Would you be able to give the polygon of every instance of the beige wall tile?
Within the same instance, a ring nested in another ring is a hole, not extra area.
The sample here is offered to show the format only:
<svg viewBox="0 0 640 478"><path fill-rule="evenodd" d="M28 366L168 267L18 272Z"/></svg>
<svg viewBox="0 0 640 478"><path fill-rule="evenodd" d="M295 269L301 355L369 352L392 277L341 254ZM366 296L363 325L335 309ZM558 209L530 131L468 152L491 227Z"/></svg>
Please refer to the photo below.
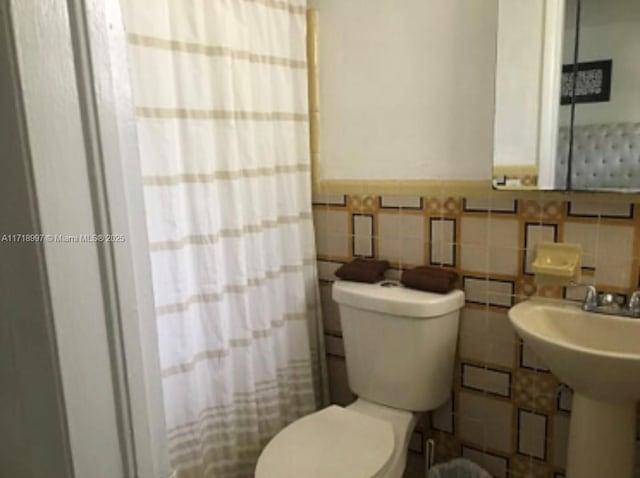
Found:
<svg viewBox="0 0 640 478"><path fill-rule="evenodd" d="M454 431L453 403L450 399L445 405L436 410L432 412L432 425L435 429L449 433L453 433Z"/></svg>
<svg viewBox="0 0 640 478"><path fill-rule="evenodd" d="M314 212L314 221L316 233L316 244L319 255L339 257L347 257L349 254L349 215L347 212L327 210L320 210L316 209Z"/></svg>
<svg viewBox="0 0 640 478"><path fill-rule="evenodd" d="M486 274L489 272L489 251L488 247L484 245L468 244L462 244L460 253L461 259L461 267L464 271L479 272Z"/></svg>
<svg viewBox="0 0 640 478"><path fill-rule="evenodd" d="M473 245L487 247L489 242L489 222L486 218L476 217L468 217L466 216L461 218L461 232L460 243L463 247L464 252L464 246Z"/></svg>
<svg viewBox="0 0 640 478"><path fill-rule="evenodd" d="M325 205L342 206L346 206L346 196L341 194L320 194L314 193L312 199L312 203L315 205Z"/></svg>
<svg viewBox="0 0 640 478"><path fill-rule="evenodd" d="M550 225L546 225L526 224L524 230L526 247L525 254L525 260L526 264L524 273L532 273L530 266L535 258L537 244L544 242L555 242L555 239L557 231L557 227Z"/></svg>
<svg viewBox="0 0 640 478"><path fill-rule="evenodd" d="M417 209L421 208L422 204L422 198L419 196L382 196L380 199L380 206L384 208L404 208Z"/></svg>
<svg viewBox="0 0 640 478"><path fill-rule="evenodd" d="M569 432L569 428L570 420L568 415L557 414L554 416L553 431L553 464L558 467L562 468L566 467L567 452Z"/></svg>
<svg viewBox="0 0 640 478"><path fill-rule="evenodd" d="M507 314L486 309L479 309L467 307L462 312L460 331L459 355L464 358L484 363L494 364L508 368L513 367L515 359L515 346L516 337L512 327L509 322Z"/></svg>
<svg viewBox="0 0 640 478"><path fill-rule="evenodd" d="M583 267L596 267L596 256L598 241L598 223L580 223L567 221L564 225L564 242L580 244L583 248Z"/></svg>
<svg viewBox="0 0 640 478"><path fill-rule="evenodd" d="M461 438L469 442L479 444L506 453L512 453L512 445L511 432L513 428L512 423L512 407L510 403L502 400L461 391L458 398L459 406L458 412Z"/></svg>
<svg viewBox="0 0 640 478"><path fill-rule="evenodd" d="M510 393L510 374L502 371L494 370L473 365L462 363L462 387L486 392L504 397L509 397Z"/></svg>
<svg viewBox="0 0 640 478"><path fill-rule="evenodd" d="M490 247L511 249L516 250L519 248L518 239L518 230L519 224L518 220L507 217L490 217L488 221L489 236L488 237Z"/></svg>
<svg viewBox="0 0 640 478"><path fill-rule="evenodd" d="M320 291L322 307L324 330L328 332L337 333L341 333L341 325L338 305L332 298L332 284L322 283L320 285Z"/></svg>
<svg viewBox="0 0 640 478"><path fill-rule="evenodd" d="M330 402L340 405L345 406L353 402L356 397L351 391L348 386L346 366L344 359L332 356L327 356L327 365L329 378Z"/></svg>
<svg viewBox="0 0 640 478"><path fill-rule="evenodd" d="M425 225L424 218L420 215L408 215L380 213L378 216L378 255L381 259L385 259L395 263L399 262L403 265L422 265L425 261L424 252L425 246Z"/></svg>
<svg viewBox="0 0 640 478"><path fill-rule="evenodd" d="M320 280L325 280L332 281L337 279L335 273L338 268L342 266L342 263L329 261L317 260L318 275Z"/></svg>
<svg viewBox="0 0 640 478"><path fill-rule="evenodd" d="M353 252L354 256L373 257L374 253L373 238L374 219L373 215L361 214L355 214L352 216L353 224Z"/></svg>
<svg viewBox="0 0 640 478"><path fill-rule="evenodd" d="M518 414L518 453L534 457L542 460L546 460L546 441L547 415L535 413L529 411L519 409Z"/></svg>
<svg viewBox="0 0 640 478"><path fill-rule="evenodd" d="M630 216L631 210L631 202L605 201L599 201L596 199L572 198L568 206L568 215L582 217L618 217L625 218Z"/></svg>

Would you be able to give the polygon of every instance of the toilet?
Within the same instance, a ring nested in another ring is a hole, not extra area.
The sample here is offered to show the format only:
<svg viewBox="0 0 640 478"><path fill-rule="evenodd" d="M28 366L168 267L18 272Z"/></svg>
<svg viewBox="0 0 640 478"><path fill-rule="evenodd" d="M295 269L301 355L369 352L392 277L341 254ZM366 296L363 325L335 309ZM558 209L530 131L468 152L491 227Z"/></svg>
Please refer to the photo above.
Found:
<svg viewBox="0 0 640 478"><path fill-rule="evenodd" d="M372 284L338 281L333 284L333 299L338 303L344 343L349 386L359 399L345 408L333 405L299 419L282 430L269 442L259 457L255 478L400 478L404 472L409 442L420 412L434 410L447 402L451 393L460 310L464 303L464 294L459 289L444 295L408 289L393 280Z"/></svg>

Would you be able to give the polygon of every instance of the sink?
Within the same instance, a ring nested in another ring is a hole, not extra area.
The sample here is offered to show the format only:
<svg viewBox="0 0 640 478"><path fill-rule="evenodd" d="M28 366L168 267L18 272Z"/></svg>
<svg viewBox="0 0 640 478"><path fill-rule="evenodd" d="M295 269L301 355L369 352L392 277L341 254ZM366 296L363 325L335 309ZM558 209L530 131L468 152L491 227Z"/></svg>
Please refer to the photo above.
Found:
<svg viewBox="0 0 640 478"><path fill-rule="evenodd" d="M532 350L540 357L556 376L571 387L574 391L570 431L567 470L567 478L598 478L606 476L624 478L633 478L636 423L636 403L640 398L640 319L636 319L585 312L578 305L565 301L542 299L532 299L512 307L509 312L510 321L518 333Z"/></svg>

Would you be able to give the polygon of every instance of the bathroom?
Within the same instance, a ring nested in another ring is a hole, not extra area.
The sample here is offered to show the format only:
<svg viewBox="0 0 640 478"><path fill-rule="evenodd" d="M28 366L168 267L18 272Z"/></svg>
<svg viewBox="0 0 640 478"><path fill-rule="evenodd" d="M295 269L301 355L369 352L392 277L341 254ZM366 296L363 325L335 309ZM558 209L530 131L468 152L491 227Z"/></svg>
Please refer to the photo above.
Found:
<svg viewBox="0 0 640 478"><path fill-rule="evenodd" d="M640 477L640 422L637 411L640 382L640 327L632 300L640 285L640 7L635 0L298 0L4 0L0 2L2 126L1 300L0 357L0 477L163 478L328 476L439 477L450 463L476 470L472 477L549 478ZM458 280L448 293L416 291L397 284L422 265ZM351 262L371 264L385 262L384 288L337 278ZM389 380L414 372L383 401L371 378L384 368ZM385 297L428 304L417 319L384 302ZM447 330L427 331L435 304L447 303ZM393 322L385 335L372 322L356 329L350 320L370 320L384 308ZM560 251L571 255L569 276L549 266ZM566 346L530 331L548 321ZM434 397L434 404L397 405L415 395ZM386 417L407 436L377 430ZM412 328L395 343L394 334L407 319ZM368 299L354 309L354 290ZM589 309L590 285L598 291Z"/></svg>

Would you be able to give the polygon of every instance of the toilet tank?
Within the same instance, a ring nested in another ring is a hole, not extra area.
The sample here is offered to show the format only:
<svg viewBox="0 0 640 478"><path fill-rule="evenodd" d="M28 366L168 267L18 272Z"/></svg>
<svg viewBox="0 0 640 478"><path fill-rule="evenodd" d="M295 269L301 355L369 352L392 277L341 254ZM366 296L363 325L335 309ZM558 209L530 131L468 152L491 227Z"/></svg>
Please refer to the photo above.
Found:
<svg viewBox="0 0 640 478"><path fill-rule="evenodd" d="M395 408L413 411L433 410L447 402L451 395L460 310L464 304L463 291L455 290L447 294L438 294L409 289L393 281L369 284L346 281L336 281L333 286L333 298L339 305L349 385L352 391L363 399Z"/></svg>

